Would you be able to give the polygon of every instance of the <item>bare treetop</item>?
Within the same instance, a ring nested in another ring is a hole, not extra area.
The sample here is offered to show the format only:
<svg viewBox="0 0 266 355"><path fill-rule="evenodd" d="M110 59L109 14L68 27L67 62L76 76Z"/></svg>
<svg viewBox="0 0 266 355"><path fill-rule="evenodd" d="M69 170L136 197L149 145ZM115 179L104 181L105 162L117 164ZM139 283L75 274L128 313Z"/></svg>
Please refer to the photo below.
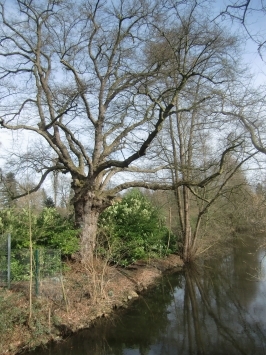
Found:
<svg viewBox="0 0 266 355"><path fill-rule="evenodd" d="M140 178L120 184L114 175L124 171L140 169L149 174L161 168L147 154L163 127L164 122L176 111L176 102L184 90L194 90L194 82L200 76L206 84L197 105L215 95L214 89L221 90L225 83L233 80L237 70L236 41L203 15L197 2L190 1L178 2L171 0L162 1L152 0L105 1L101 0L88 2L35 0L17 0L14 5L3 3L0 9L1 26L0 31L0 99L0 126L7 130L24 130L32 132L41 139L39 145L33 144L26 153L18 152L20 169L31 169L41 174L41 179L32 191L36 191L50 172L57 171L70 174L72 179L73 199L77 222L85 226L84 239L89 234L88 229L97 226L97 219L101 210L108 206L116 193L123 189L134 186L158 187L157 183L152 184ZM191 110L184 99L181 110ZM109 187L110 180L116 185L113 189ZM171 189L170 184L160 188Z"/></svg>

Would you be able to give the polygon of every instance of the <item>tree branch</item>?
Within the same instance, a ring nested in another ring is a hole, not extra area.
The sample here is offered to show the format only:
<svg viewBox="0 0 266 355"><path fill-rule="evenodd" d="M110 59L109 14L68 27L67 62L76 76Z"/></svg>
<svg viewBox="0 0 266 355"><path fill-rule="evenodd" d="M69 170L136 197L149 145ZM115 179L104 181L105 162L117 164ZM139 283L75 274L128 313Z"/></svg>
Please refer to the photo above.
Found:
<svg viewBox="0 0 266 355"><path fill-rule="evenodd" d="M18 199L22 197L26 196L39 190L39 189L45 180L49 173L56 170L57 171L58 171L58 167L56 166L57 167L53 167L46 169L46 170L41 177L41 178L38 184L33 188L22 194L16 196L12 196L12 199Z"/></svg>

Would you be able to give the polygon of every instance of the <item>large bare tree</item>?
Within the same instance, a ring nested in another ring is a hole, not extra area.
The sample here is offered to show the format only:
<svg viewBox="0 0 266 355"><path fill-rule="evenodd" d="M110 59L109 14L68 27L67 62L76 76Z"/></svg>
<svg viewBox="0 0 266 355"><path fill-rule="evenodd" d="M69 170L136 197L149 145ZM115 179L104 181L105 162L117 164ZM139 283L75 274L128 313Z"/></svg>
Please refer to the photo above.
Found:
<svg viewBox="0 0 266 355"><path fill-rule="evenodd" d="M227 48L232 48L233 39L213 24L208 24L205 16L199 14L197 2L190 1L124 0L113 1L105 0L80 1L64 0L17 0L12 3L1 3L0 54L1 103L0 124L4 130L25 130L41 138L37 144L28 145L26 153L17 152L17 167L41 173L40 181L32 191L37 190L49 174L54 172L69 173L72 179L73 203L77 225L81 228L81 251L84 258L91 257L95 245L98 216L102 210L111 204L112 200L119 191L134 186L150 188L173 189L173 184L162 185L139 178L122 181L120 172L140 171L150 173L160 170L156 163L156 156L146 156L155 138L160 132L164 122L174 112L178 95L198 76L215 85L227 80L223 74L230 58ZM210 67L203 73L203 69L207 62ZM209 182L205 179L200 186ZM179 181L180 186L187 181Z"/></svg>

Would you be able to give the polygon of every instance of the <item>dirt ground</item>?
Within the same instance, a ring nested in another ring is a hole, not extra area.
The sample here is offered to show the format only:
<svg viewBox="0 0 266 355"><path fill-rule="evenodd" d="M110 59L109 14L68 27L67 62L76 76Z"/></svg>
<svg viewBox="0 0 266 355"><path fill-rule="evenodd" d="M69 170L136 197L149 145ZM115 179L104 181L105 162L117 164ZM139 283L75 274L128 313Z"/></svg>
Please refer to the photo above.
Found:
<svg viewBox="0 0 266 355"><path fill-rule="evenodd" d="M54 280L54 284L42 284L39 297L34 297L32 304L32 313L29 320L29 297L28 286L18 285L10 290L0 290L0 298L5 309L0 309L2 316L8 325L1 331L0 344L0 354L12 355L48 342L52 340L59 341L66 336L80 329L90 327L97 318L110 316L115 309L129 306L131 301L139 295L142 291L155 284L163 273L180 269L183 265L182 260L176 255L171 255L164 259L144 261L139 261L127 268L120 268L104 264L96 259L93 265L85 265L78 263L72 263L68 265L68 269L64 274L62 281ZM3 316L3 311L7 313L6 317ZM7 318L13 320L8 323Z"/></svg>

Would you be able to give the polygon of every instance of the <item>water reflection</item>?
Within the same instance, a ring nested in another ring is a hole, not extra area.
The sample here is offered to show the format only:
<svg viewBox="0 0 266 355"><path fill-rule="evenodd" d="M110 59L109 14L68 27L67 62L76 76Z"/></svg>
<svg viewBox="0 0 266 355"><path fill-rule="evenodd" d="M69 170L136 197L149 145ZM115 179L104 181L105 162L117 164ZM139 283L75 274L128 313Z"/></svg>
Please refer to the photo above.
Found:
<svg viewBox="0 0 266 355"><path fill-rule="evenodd" d="M266 259L262 253L257 250L254 240L246 239L244 243L239 241L234 244L227 256L218 259L206 261L200 265L191 265L181 273L165 277L157 287L134 303L130 309L123 313L119 313L110 321L103 320L93 329L81 332L61 344L52 346L48 349L39 349L33 354L74 355L162 355L210 354L266 354L266 310L264 306L266 298L266 284L265 280L266 270Z"/></svg>
<svg viewBox="0 0 266 355"><path fill-rule="evenodd" d="M186 280L185 284L184 301L184 315L183 322L176 322L176 328L172 327L173 333L178 333L179 329L185 328L186 335L183 339L183 351L180 353L190 354L259 354L260 345L259 336L264 334L262 333L264 319L258 327L258 323L241 302L242 297L242 293L238 293L236 286L229 283L227 278L215 273L215 269L207 270L208 276L204 271L204 278L199 276L196 269L192 267L184 272ZM243 299L249 299L252 292L249 288L248 296ZM262 348L266 344L264 335L263 337ZM180 343L180 339L178 339L177 343Z"/></svg>

